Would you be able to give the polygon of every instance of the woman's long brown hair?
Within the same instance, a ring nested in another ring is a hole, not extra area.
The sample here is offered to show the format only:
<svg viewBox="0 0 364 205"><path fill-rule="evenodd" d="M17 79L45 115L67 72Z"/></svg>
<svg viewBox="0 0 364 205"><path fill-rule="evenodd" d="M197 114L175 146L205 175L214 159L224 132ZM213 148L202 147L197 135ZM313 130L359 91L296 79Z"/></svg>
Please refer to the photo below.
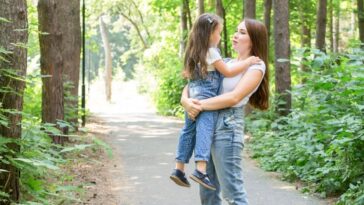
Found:
<svg viewBox="0 0 364 205"><path fill-rule="evenodd" d="M247 29L248 34L252 42L251 55L257 56L264 61L266 68L265 74L262 81L257 90L249 99L249 104L258 109L263 110L267 110L269 107L269 75L268 52L268 35L267 30L264 24L256 20L250 19L244 19L245 25Z"/></svg>
<svg viewBox="0 0 364 205"><path fill-rule="evenodd" d="M218 16L214 14L205 13L205 14L200 15L194 24L191 33L190 33L186 50L184 60L184 68L183 75L188 79L197 79L204 78L207 74L207 65L206 58L209 47L210 36L219 24L222 24L222 19Z"/></svg>

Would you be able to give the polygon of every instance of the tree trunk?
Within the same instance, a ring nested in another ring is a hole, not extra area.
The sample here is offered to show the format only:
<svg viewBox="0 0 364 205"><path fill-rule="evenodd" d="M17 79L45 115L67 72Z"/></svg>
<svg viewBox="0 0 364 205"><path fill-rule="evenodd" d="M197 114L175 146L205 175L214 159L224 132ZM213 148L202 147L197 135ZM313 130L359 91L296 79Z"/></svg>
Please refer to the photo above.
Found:
<svg viewBox="0 0 364 205"><path fill-rule="evenodd" d="M197 3L197 16L199 16L204 13L204 9L205 11L204 6L204 0L197 0L196 5Z"/></svg>
<svg viewBox="0 0 364 205"><path fill-rule="evenodd" d="M308 8L309 9L306 5L306 4L303 3L299 5L299 9L300 11L299 13L301 21L301 47L305 49L304 54L308 55L308 53L311 47L311 31L310 22L308 21L309 17L309 15L307 12ZM302 62L300 65L301 70L305 72L307 72L309 71L309 67L305 66ZM306 60L305 56L302 60L303 61L305 61ZM305 82L305 80L303 77L302 82Z"/></svg>
<svg viewBox="0 0 364 205"><path fill-rule="evenodd" d="M80 12L80 0L70 0L68 4L68 9L64 10L63 14L64 16L66 29L64 31L62 56L67 59L64 63L63 77L64 83L71 83L70 88L65 88L65 120L72 123L76 128L78 125L78 95L80 68L81 39Z"/></svg>
<svg viewBox="0 0 364 205"><path fill-rule="evenodd" d="M334 53L338 53L339 51L339 44L340 28L340 8L336 8L336 13L335 17L336 16L335 26L334 45Z"/></svg>
<svg viewBox="0 0 364 205"><path fill-rule="evenodd" d="M280 115L286 115L290 113L291 107L291 96L290 92L291 88L290 63L290 47L289 24L289 5L288 0L280 0L278 1L274 1L274 27L275 49L275 75L276 91L279 96L277 104L277 110Z"/></svg>
<svg viewBox="0 0 364 205"><path fill-rule="evenodd" d="M320 50L325 52L325 39L326 31L327 13L327 0L319 0L319 3L317 11L316 33L316 48Z"/></svg>
<svg viewBox="0 0 364 205"><path fill-rule="evenodd" d="M356 20L356 16L354 12L351 12L350 33L351 38L356 38L356 29L357 31L356 25L357 27ZM354 11L354 8L355 0L351 0L350 6L351 5L350 9L353 11Z"/></svg>
<svg viewBox="0 0 364 205"><path fill-rule="evenodd" d="M268 40L270 39L271 31L270 27L271 21L271 16L272 4L272 0L264 0L264 22L268 32ZM269 46L269 43L268 44Z"/></svg>
<svg viewBox="0 0 364 205"><path fill-rule="evenodd" d="M180 48L180 52L179 53L181 57L182 57L185 51L187 39L188 32L187 23L187 13L185 7L186 9L186 1L182 0L182 3L180 11L181 13L181 32Z"/></svg>
<svg viewBox="0 0 364 205"><path fill-rule="evenodd" d="M333 5L334 7L333 2L333 0L329 0L329 26L328 24L329 28L329 33L330 47L330 51L333 52L334 50L334 46L333 48L334 43L333 36Z"/></svg>
<svg viewBox="0 0 364 205"><path fill-rule="evenodd" d="M359 38L362 44L361 45L362 48L364 48L364 5L363 0L357 0L358 14L358 20L359 34Z"/></svg>
<svg viewBox="0 0 364 205"><path fill-rule="evenodd" d="M220 41L219 46L219 47L221 50L223 45L223 48L224 54L226 57L230 56L228 46L228 37L226 21L225 16L225 9L224 9L222 0L216 0L215 4L216 10L216 14L221 17L224 21L223 22L223 44L222 46Z"/></svg>
<svg viewBox="0 0 364 205"><path fill-rule="evenodd" d="M68 9L68 0L62 0L54 1L50 0L38 0L38 7L39 31L47 33L39 35L41 59L40 57L41 70L41 74L47 77L42 78L43 85L42 88L42 123L48 123L57 124L58 121L64 121L64 99L63 74L66 59L63 55L63 51L65 36L65 31L67 30L66 23L67 20L63 13ZM57 136L50 134L54 143L60 144L64 143L65 138L61 136ZM57 127L64 134L65 129L57 125Z"/></svg>
<svg viewBox="0 0 364 205"><path fill-rule="evenodd" d="M105 69L104 73L105 89L106 99L109 103L111 101L112 91L112 61L111 50L108 37L107 30L106 26L103 20L103 18L101 15L100 20L100 28L103 44L105 56Z"/></svg>
<svg viewBox="0 0 364 205"><path fill-rule="evenodd" d="M6 0L0 0L0 17L4 18L11 22L0 21L0 47L9 52L9 53L0 55L5 59L0 59L0 88L10 88L9 92L4 91L0 92L0 114L4 116L8 121L8 127L0 126L0 138L6 138L21 139L21 128L22 114L16 114L4 113L3 110L11 109L21 112L23 108L23 95L25 84L24 80L16 80L20 78L25 78L27 65L27 49L19 45L20 44L26 45L28 40L27 9L26 0L14 0L10 1ZM0 163L0 170L6 170L9 172L0 172L0 190L9 194L9 200L0 202L2 204L10 204L10 200L16 202L19 200L20 191L19 188L19 179L20 173L17 168L9 164ZM13 155L20 151L20 147L14 143L7 144L9 153L0 153L6 161L7 159L6 155ZM14 73L17 78L12 78L5 74Z"/></svg>
<svg viewBox="0 0 364 205"><path fill-rule="evenodd" d="M189 30L192 30L192 21L191 12L189 6L189 0L183 0L185 1L184 4L186 11L188 23L188 26Z"/></svg>
<svg viewBox="0 0 364 205"><path fill-rule="evenodd" d="M256 0L245 0L244 3L244 18L248 18L255 19L256 17Z"/></svg>

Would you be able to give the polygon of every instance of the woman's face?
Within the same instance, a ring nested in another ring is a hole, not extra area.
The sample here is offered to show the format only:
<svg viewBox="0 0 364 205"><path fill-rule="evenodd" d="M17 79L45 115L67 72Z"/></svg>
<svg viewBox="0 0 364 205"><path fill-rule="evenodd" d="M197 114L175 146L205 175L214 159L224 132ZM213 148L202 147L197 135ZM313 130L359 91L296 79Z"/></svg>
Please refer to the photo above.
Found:
<svg viewBox="0 0 364 205"><path fill-rule="evenodd" d="M244 21L238 25L237 30L233 36L232 43L233 48L239 55L250 54L252 46L252 43L247 31L246 26Z"/></svg>

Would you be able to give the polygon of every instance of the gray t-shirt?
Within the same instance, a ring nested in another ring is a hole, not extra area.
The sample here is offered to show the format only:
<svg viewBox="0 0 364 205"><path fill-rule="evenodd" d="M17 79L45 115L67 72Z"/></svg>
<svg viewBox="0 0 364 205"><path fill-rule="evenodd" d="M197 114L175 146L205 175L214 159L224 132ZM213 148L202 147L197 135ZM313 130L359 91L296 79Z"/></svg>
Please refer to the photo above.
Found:
<svg viewBox="0 0 364 205"><path fill-rule="evenodd" d="M223 59L222 58L217 48L214 47L210 47L207 53L206 61L207 65L207 71L215 71L215 68L212 64L219 60Z"/></svg>
<svg viewBox="0 0 364 205"><path fill-rule="evenodd" d="M266 67L264 63L265 62L263 62L259 64L255 64L249 67L246 73L251 71L254 70L260 70L263 74L262 78L258 86L248 95L240 101L240 102L233 106L231 107L240 107L247 104L251 96L258 88L263 79L265 73ZM242 73L232 77L225 77L222 82L222 87L221 94L222 94L233 91L242 77L243 77L243 73ZM230 60L227 64L231 63L236 62L236 60Z"/></svg>

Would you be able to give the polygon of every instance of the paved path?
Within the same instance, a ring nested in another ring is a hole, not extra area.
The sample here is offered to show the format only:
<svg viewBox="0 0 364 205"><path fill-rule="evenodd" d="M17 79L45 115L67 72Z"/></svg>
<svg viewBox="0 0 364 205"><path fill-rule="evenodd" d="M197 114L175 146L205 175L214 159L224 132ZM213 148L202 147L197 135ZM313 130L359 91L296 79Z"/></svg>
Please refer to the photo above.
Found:
<svg viewBox="0 0 364 205"><path fill-rule="evenodd" d="M192 188L187 188L179 187L169 180L169 175L174 165L174 156L179 130L183 126L183 122L174 118L158 116L147 98L136 94L135 83L129 83L114 87L114 101L110 104L106 104L102 102L103 96L95 90L91 90L92 96L88 99L92 102L89 106L94 115L102 118L112 129L109 134L110 138L109 143L112 143L116 154L120 155L122 168L121 172L123 176L115 176L115 180L123 180L121 190L122 200L119 205L199 205L198 186L192 181ZM256 167L253 161L245 157L244 164L244 175L250 203L252 205L317 205L325 204L323 201L310 197L304 195L295 190L293 185L277 180L273 174L267 173ZM193 164L187 165L187 173L191 173L193 169Z"/></svg>

